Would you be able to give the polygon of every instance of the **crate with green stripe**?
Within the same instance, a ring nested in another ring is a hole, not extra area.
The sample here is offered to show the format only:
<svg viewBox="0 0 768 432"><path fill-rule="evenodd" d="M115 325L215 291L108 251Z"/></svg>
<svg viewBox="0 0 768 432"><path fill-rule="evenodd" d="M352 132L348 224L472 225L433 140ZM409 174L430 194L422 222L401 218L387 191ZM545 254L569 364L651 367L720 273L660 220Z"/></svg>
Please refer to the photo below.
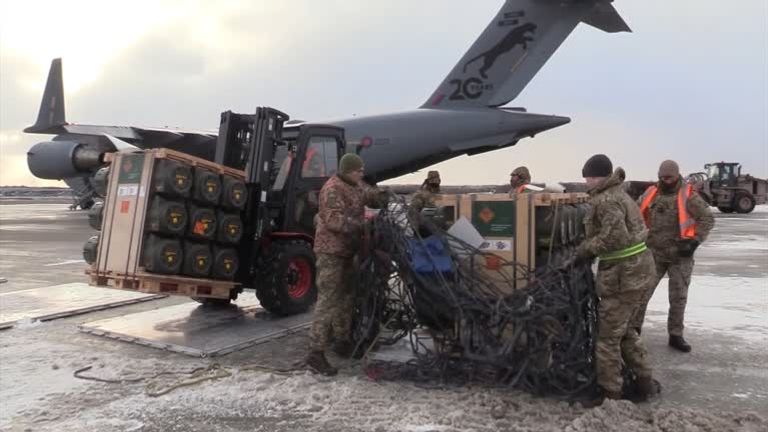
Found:
<svg viewBox="0 0 768 432"><path fill-rule="evenodd" d="M481 266L492 277L510 277L516 281L516 289L526 285L527 279L522 273L516 274L515 270L510 269L511 274L500 273L498 265L499 258L517 263L534 270L559 261L584 239L583 220L588 207L588 195L583 193L527 193L511 197L507 194L478 194L440 195L437 200L437 206L446 207L447 217L455 221L462 217L470 221L486 241L479 248L485 252L485 261Z"/></svg>

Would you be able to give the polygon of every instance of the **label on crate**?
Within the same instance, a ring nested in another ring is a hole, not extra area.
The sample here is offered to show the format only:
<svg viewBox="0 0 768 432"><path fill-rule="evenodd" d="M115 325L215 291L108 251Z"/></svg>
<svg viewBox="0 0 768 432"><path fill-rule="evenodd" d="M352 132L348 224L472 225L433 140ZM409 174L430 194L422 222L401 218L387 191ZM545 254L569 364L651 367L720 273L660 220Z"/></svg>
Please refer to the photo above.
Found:
<svg viewBox="0 0 768 432"><path fill-rule="evenodd" d="M480 250L485 251L512 251L512 246L513 240L500 240L486 239L479 247Z"/></svg>
<svg viewBox="0 0 768 432"><path fill-rule="evenodd" d="M140 182L144 161L144 154L131 154L129 155L124 155L121 159L120 170L118 178L118 183L121 184L136 183Z"/></svg>
<svg viewBox="0 0 768 432"><path fill-rule="evenodd" d="M476 201L472 203L472 223L481 235L485 237L511 237L515 235L516 209L515 201Z"/></svg>
<svg viewBox="0 0 768 432"><path fill-rule="evenodd" d="M139 195L139 184L123 184L118 186L117 193L118 197L126 197L135 196Z"/></svg>

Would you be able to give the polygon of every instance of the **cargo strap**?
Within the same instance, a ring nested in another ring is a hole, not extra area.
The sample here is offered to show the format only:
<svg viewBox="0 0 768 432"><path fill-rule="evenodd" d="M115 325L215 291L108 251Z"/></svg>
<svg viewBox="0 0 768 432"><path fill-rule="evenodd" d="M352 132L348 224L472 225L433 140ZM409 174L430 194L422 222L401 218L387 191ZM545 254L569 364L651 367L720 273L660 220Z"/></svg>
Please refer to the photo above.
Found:
<svg viewBox="0 0 768 432"><path fill-rule="evenodd" d="M612 260L621 259L633 256L643 252L648 249L644 241L624 249L604 254L599 256L600 260L604 261L607 260Z"/></svg>

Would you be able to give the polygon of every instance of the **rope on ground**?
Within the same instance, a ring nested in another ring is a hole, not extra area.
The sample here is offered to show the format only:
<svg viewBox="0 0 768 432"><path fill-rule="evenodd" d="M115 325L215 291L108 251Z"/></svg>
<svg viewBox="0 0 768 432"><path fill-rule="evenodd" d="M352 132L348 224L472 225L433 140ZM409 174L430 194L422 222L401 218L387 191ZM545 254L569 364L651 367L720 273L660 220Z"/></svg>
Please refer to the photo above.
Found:
<svg viewBox="0 0 768 432"><path fill-rule="evenodd" d="M208 381L212 381L228 377L233 375L232 371L215 362L210 365L191 369L166 371L140 376L132 376L117 378L105 378L83 374L93 369L92 365L87 366L76 370L73 375L76 379L112 384L133 384L145 382L145 394L150 397L157 397L168 394L177 389L196 385ZM248 364L237 368L236 372L251 372L255 371L276 374L284 376L302 374L306 372L304 366L298 363L286 368L259 364ZM164 384L160 381L152 381L164 377L183 376L170 384Z"/></svg>

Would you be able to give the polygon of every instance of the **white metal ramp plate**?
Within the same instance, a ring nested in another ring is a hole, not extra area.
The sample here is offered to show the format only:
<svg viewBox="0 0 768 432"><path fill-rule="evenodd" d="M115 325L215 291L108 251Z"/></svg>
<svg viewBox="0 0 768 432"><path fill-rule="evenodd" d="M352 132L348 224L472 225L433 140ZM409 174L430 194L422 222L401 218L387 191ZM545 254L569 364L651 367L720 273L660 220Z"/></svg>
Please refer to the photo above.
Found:
<svg viewBox="0 0 768 432"><path fill-rule="evenodd" d="M80 330L92 334L185 354L204 357L222 355L293 333L309 326L312 320L311 312L287 317L279 317L270 314L260 307L254 293L247 290L236 303L223 307L204 306L193 302L88 323L80 325Z"/></svg>
<svg viewBox="0 0 768 432"><path fill-rule="evenodd" d="M0 293L0 329L12 328L17 321L27 319L45 321L100 310L167 297L164 295L153 295L107 288L90 286L85 283L71 283L60 285Z"/></svg>

